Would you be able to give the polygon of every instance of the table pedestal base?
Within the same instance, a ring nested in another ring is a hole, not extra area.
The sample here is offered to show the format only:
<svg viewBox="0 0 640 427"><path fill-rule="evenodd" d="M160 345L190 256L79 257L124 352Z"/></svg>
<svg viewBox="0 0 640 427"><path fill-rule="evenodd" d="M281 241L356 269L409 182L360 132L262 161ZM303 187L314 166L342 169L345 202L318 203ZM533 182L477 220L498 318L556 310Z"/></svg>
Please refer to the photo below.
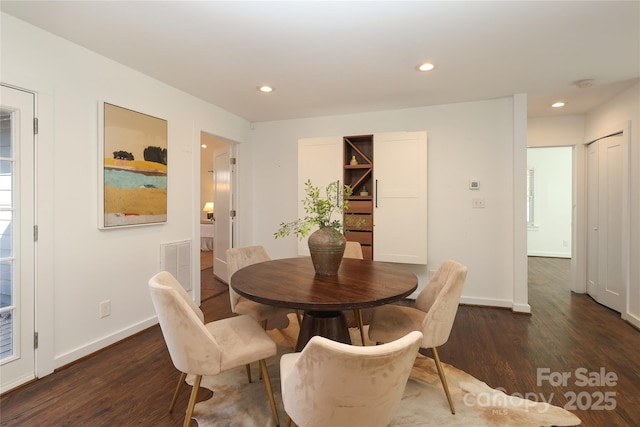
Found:
<svg viewBox="0 0 640 427"><path fill-rule="evenodd" d="M350 344L352 344L349 333L348 327L344 313L340 311L305 311L300 330L296 346L296 352L301 351L309 340L315 335L320 335L335 341Z"/></svg>

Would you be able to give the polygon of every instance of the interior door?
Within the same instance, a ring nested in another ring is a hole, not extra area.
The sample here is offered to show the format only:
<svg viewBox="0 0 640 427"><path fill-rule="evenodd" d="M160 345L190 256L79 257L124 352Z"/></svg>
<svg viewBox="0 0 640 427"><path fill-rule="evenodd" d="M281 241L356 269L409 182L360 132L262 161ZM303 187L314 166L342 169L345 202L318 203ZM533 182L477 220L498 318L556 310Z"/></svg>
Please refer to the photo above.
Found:
<svg viewBox="0 0 640 427"><path fill-rule="evenodd" d="M588 267L588 282L587 291L597 302L622 313L626 304L626 272L625 261L627 240L625 236L625 213L627 209L627 181L628 177L627 158L627 135L621 133L593 142L589 148L589 160L597 151L597 177L588 182L597 188L588 188L588 195L597 200L597 206L592 206L590 200L588 207L593 209L592 217L597 217L594 225L589 218L588 225L596 231L589 235L595 241L588 241L588 257L589 264L593 263L596 267ZM593 167L589 164L590 175ZM589 268L594 270L589 275Z"/></svg>
<svg viewBox="0 0 640 427"><path fill-rule="evenodd" d="M1 86L0 123L0 387L0 392L4 392L35 378L34 319L35 308L34 219L34 94L7 87Z"/></svg>
<svg viewBox="0 0 640 427"><path fill-rule="evenodd" d="M234 147L231 143L214 151L214 172L213 176L215 216L214 227L214 275L228 284L226 254L226 250L233 247L234 237L235 218L231 214L234 208L233 191L234 180L233 176L234 172L231 162Z"/></svg>

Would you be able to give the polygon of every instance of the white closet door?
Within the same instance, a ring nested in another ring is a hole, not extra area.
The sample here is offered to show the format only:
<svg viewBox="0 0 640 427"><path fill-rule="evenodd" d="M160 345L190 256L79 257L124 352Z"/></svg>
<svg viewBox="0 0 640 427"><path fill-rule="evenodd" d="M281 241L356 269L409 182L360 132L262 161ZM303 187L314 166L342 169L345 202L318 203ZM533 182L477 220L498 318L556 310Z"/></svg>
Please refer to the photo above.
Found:
<svg viewBox="0 0 640 427"><path fill-rule="evenodd" d="M374 260L381 261L416 264L427 264L427 133L422 132L397 132L374 135L374 252Z"/></svg>
<svg viewBox="0 0 640 427"><path fill-rule="evenodd" d="M587 292L600 303L623 314L626 308L628 256L628 162L627 133L621 133L594 142L588 148L589 155L588 206L588 224L589 230L587 248L588 263L587 280ZM597 166L592 163L597 160Z"/></svg>
<svg viewBox="0 0 640 427"><path fill-rule="evenodd" d="M338 181L342 184L343 166L343 140L341 136L335 137L306 138L298 140L298 218L303 218L305 214L301 201L306 197L304 184L309 178L314 186L318 186L322 189L332 182ZM307 237L298 242L298 254L310 256L307 243Z"/></svg>

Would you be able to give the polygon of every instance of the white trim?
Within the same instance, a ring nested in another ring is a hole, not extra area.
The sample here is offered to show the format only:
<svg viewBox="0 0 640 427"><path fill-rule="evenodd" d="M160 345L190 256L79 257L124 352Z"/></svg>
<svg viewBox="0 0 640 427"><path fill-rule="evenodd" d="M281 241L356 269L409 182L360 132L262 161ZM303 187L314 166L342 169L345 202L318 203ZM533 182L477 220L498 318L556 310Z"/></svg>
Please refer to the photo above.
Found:
<svg viewBox="0 0 640 427"><path fill-rule="evenodd" d="M515 302L512 308L512 311L516 313L522 313L527 314L531 313L531 308L529 304L515 304Z"/></svg>
<svg viewBox="0 0 640 427"><path fill-rule="evenodd" d="M513 281L513 308L518 307L518 311L530 312L528 301L528 274L527 251L527 223L526 216L527 200L526 181L527 159L527 94L514 94L513 99L513 163L512 167L513 181Z"/></svg>
<svg viewBox="0 0 640 427"><path fill-rule="evenodd" d="M51 159L55 159L54 118L54 97L48 93L40 91L36 93L36 112L38 119L38 130L36 146L36 222L38 226L38 241L36 245L36 301L36 330L38 334L38 348L36 352L36 360L35 373L38 378L45 376L53 372L54 368L55 329L54 324L54 291L55 287L54 276L54 213L55 209L54 174L55 166Z"/></svg>
<svg viewBox="0 0 640 427"><path fill-rule="evenodd" d="M534 251L530 251L527 256L538 257L543 257L562 258L571 258L571 254L568 252L550 252Z"/></svg>
<svg viewBox="0 0 640 427"><path fill-rule="evenodd" d="M155 315L149 318L131 326L120 330L80 347L62 354L55 357L55 367L58 368L69 364L94 353L133 335L151 327L158 323L157 317Z"/></svg>
<svg viewBox="0 0 640 427"><path fill-rule="evenodd" d="M638 329L640 329L640 317L638 317L628 312L627 313L623 313L623 314L622 318L629 323Z"/></svg>
<svg viewBox="0 0 640 427"><path fill-rule="evenodd" d="M491 308L491 307L498 308L509 308L515 313L522 313L527 314L531 313L531 308L529 304L517 304L511 301L505 300L494 299L490 299L478 297L462 297L460 301L461 304L479 306Z"/></svg>

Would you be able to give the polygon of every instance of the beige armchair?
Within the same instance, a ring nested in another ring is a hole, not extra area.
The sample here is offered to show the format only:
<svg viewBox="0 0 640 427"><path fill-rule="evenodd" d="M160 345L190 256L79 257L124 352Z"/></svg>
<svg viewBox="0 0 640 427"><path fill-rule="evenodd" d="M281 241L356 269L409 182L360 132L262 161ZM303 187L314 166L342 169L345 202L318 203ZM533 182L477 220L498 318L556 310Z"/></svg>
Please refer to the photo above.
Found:
<svg viewBox="0 0 640 427"><path fill-rule="evenodd" d="M348 241L347 240L343 257L347 258L358 259L363 259L363 252L360 242ZM354 309L353 313L360 332L361 340L363 346L365 345L364 328L361 312L359 309Z"/></svg>
<svg viewBox="0 0 640 427"><path fill-rule="evenodd" d="M195 380L186 412L184 422L185 427L189 425L201 380L203 375L214 375L258 360L275 422L279 426L279 420L265 361L266 358L276 355L276 345L263 329L249 316L237 316L209 323L205 325L199 315L200 310L197 306L189 304L176 286L177 281L168 272L162 272L150 278L149 285L151 296L164 338L174 366L182 373L179 388L187 374L195 375ZM172 410L179 387L172 402Z"/></svg>
<svg viewBox="0 0 640 427"><path fill-rule="evenodd" d="M396 305L387 305L373 309L373 313L368 333L370 340L380 343L388 342L404 335L410 331L422 331L423 337L421 344L421 348L431 348L437 368L452 414L456 413L436 347L444 344L448 339L454 322L467 273L467 267L454 261L449 261L444 262L429 281L427 285L420 293L415 302L415 308Z"/></svg>
<svg viewBox="0 0 640 427"><path fill-rule="evenodd" d="M189 306L198 317L198 318L204 325L204 314L191 298L184 288L172 274L166 271L164 271L157 274L155 278L157 282L169 287L176 291L176 292ZM173 410L179 394L185 381L187 373L181 372L169 409L170 414Z"/></svg>
<svg viewBox="0 0 640 427"><path fill-rule="evenodd" d="M259 245L227 249L226 254L227 266L229 281L229 291L231 308L234 313L249 315L261 324L266 331L268 320L280 316L286 318L288 313L299 313L294 309L272 306L252 301L239 295L232 289L230 284L232 275L240 269L257 263L272 260L264 247Z"/></svg>
<svg viewBox="0 0 640 427"><path fill-rule="evenodd" d="M362 347L339 343L320 336L314 336L301 352L282 355L280 362L282 399L287 416L287 426L293 421L300 427L332 426L337 427L365 426L369 427L386 426L390 423L399 406L422 339L422 333L414 331L399 339L382 345Z"/></svg>

